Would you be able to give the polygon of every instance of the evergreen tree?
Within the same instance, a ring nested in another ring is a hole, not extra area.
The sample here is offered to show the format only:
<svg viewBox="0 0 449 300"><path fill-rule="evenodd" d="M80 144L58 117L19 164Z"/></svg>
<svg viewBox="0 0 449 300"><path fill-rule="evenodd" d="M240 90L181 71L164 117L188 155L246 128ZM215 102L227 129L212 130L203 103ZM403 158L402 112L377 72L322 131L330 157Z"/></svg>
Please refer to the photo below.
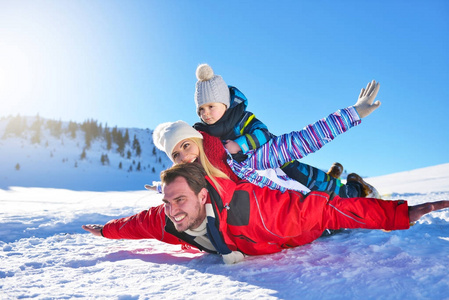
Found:
<svg viewBox="0 0 449 300"><path fill-rule="evenodd" d="M33 137L32 135L31 142L34 144L39 144L41 141L41 126L43 122L39 116L40 115L37 115L35 120L32 125L30 129L34 131Z"/></svg>
<svg viewBox="0 0 449 300"><path fill-rule="evenodd" d="M112 146L112 134L107 126L106 126L104 130L104 131L103 135L106 141L107 145L107 150L111 150Z"/></svg>
<svg viewBox="0 0 449 300"><path fill-rule="evenodd" d="M128 129L126 129L124 137L124 142L125 144L129 144L130 142L129 134Z"/></svg>
<svg viewBox="0 0 449 300"><path fill-rule="evenodd" d="M102 165L109 165L110 162L107 154L102 154L101 157L101 161Z"/></svg>
<svg viewBox="0 0 449 300"><path fill-rule="evenodd" d="M141 156L141 152L142 152L140 144L138 145L137 145L136 150L136 154L139 158Z"/></svg>
<svg viewBox="0 0 449 300"><path fill-rule="evenodd" d="M10 134L14 135L18 137L22 135L22 134L27 128L26 119L21 117L22 116L18 115L15 117L11 118L6 127L4 133L3 138L5 138Z"/></svg>
<svg viewBox="0 0 449 300"><path fill-rule="evenodd" d="M132 149L136 151L136 155L139 156L141 155L141 148L140 143L135 134L134 136L132 147Z"/></svg>
<svg viewBox="0 0 449 300"><path fill-rule="evenodd" d="M141 171L141 163L139 162L136 168L137 171Z"/></svg>
<svg viewBox="0 0 449 300"><path fill-rule="evenodd" d="M62 121L48 120L47 119L46 128L50 130L51 135L56 136L54 137L59 138L62 132Z"/></svg>
<svg viewBox="0 0 449 300"><path fill-rule="evenodd" d="M87 148L84 148L80 156L81 161L82 160L86 159L86 155L87 157L85 149Z"/></svg>
<svg viewBox="0 0 449 300"><path fill-rule="evenodd" d="M116 128L118 127L114 127L112 132L112 136L113 140L117 145L117 152L120 153L121 156L124 157L125 143L126 145L125 140L122 134L123 133Z"/></svg>
<svg viewBox="0 0 449 300"><path fill-rule="evenodd" d="M85 138L86 148L89 149L91 145L92 140L100 136L101 132L101 124L100 126L98 125L96 120L90 119L92 120L86 120L82 125L81 123L81 128L85 133Z"/></svg>
<svg viewBox="0 0 449 300"><path fill-rule="evenodd" d="M70 134L70 135L72 139L76 138L76 132L78 129L78 124L74 122L70 121L68 125L68 128L67 129Z"/></svg>
<svg viewBox="0 0 449 300"><path fill-rule="evenodd" d="M15 168L18 172L20 169L20 165L18 162L15 166Z"/></svg>

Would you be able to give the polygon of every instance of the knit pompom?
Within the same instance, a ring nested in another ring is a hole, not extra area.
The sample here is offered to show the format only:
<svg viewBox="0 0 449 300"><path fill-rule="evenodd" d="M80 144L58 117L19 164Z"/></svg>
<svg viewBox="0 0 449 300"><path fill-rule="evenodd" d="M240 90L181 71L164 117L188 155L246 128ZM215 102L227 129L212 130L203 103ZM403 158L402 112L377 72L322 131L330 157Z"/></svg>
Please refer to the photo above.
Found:
<svg viewBox="0 0 449 300"><path fill-rule="evenodd" d="M202 64L197 67L196 74L197 79L201 81L207 81L213 78L214 74L213 69L207 64Z"/></svg>

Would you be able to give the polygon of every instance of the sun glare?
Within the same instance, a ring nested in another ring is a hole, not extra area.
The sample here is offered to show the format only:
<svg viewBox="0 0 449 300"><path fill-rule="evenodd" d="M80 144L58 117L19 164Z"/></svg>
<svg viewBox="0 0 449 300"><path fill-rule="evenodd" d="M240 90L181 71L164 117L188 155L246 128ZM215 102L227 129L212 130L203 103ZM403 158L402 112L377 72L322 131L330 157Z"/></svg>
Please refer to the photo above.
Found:
<svg viewBox="0 0 449 300"><path fill-rule="evenodd" d="M33 63L32 56L32 49L21 47L12 41L9 42L3 41L0 50L0 104L3 112L8 112L8 107L10 108L25 105L32 100L33 89L37 79L36 74L36 67Z"/></svg>

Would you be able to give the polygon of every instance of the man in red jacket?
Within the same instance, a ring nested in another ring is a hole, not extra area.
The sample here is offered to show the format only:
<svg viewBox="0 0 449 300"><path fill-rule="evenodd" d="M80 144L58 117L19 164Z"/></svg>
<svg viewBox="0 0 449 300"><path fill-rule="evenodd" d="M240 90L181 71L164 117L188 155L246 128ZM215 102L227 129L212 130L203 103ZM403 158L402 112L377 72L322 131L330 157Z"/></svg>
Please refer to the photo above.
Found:
<svg viewBox="0 0 449 300"><path fill-rule="evenodd" d="M188 244L206 252L222 254L225 263L234 263L242 260L245 255L258 255L278 252L286 248L295 247L309 243L321 236L325 229L358 228L393 230L406 229L423 215L432 211L449 207L449 201L441 201L409 207L404 200L391 201L368 198L341 198L337 196L332 197L322 192L312 192L305 196L295 191L282 192L256 186L245 181L235 183L230 180L216 178L220 186L214 186L198 163L177 164L161 174L164 195L162 204L129 217L110 221L105 225L83 225L84 229L96 235L112 239L141 239L152 238L172 244Z"/></svg>

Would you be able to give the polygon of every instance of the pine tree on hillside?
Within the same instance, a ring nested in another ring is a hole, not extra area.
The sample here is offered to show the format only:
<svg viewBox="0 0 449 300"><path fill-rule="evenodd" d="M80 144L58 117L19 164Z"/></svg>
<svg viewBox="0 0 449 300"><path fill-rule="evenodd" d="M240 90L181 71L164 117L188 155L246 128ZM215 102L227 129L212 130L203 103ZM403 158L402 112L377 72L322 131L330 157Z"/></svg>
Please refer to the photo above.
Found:
<svg viewBox="0 0 449 300"><path fill-rule="evenodd" d="M107 150L111 150L112 146L112 134L107 126L106 126L104 130L104 131L103 135L106 141L107 147L106 145Z"/></svg>
<svg viewBox="0 0 449 300"><path fill-rule="evenodd" d="M126 129L124 137L124 140L125 144L129 144L130 142L129 134L128 129Z"/></svg>
<svg viewBox="0 0 449 300"><path fill-rule="evenodd" d="M31 130L35 132L34 133L31 139L31 142L34 144L39 144L41 141L41 127L43 123L43 122L39 116L38 114L36 117L36 118L31 127Z"/></svg>
<svg viewBox="0 0 449 300"><path fill-rule="evenodd" d="M113 128L112 132L112 136L113 142L117 144L117 152L120 153L121 156L124 157L125 144L126 144L124 136L123 137L122 132L117 129L117 126Z"/></svg>
<svg viewBox="0 0 449 300"><path fill-rule="evenodd" d="M27 128L26 119L21 117L22 116L18 115L15 117L11 118L6 127L5 130L4 134L2 138L5 139L9 134L14 135L18 137L20 137L22 134Z"/></svg>
<svg viewBox="0 0 449 300"><path fill-rule="evenodd" d="M93 140L101 136L102 130L102 124L98 125L98 121L92 119L91 120L87 120L80 126L83 131L85 132L85 139L86 147L89 149L91 145L92 140Z"/></svg>
<svg viewBox="0 0 449 300"><path fill-rule="evenodd" d="M134 137L132 145L132 149L136 151L136 155L139 156L141 155L141 148L140 143L135 134Z"/></svg>
<svg viewBox="0 0 449 300"><path fill-rule="evenodd" d="M87 148L84 148L80 156L81 161L82 160L86 159L86 155L87 157L85 149Z"/></svg>
<svg viewBox="0 0 449 300"><path fill-rule="evenodd" d="M121 132L119 132L117 138L118 136L117 147L117 152L120 153L121 156L124 157L125 143L125 142L122 135L121 136Z"/></svg>
<svg viewBox="0 0 449 300"><path fill-rule="evenodd" d="M47 120L46 124L46 128L50 130L51 135L52 135L57 138L59 138L62 132L62 121L48 120Z"/></svg>
<svg viewBox="0 0 449 300"><path fill-rule="evenodd" d="M136 147L136 154L139 158L141 156L141 152L142 152L140 144Z"/></svg>
<svg viewBox="0 0 449 300"><path fill-rule="evenodd" d="M85 132L85 147L88 149L90 149L92 140L92 137L89 131Z"/></svg>
<svg viewBox="0 0 449 300"><path fill-rule="evenodd" d="M107 154L102 154L101 157L101 161L102 165L109 165L110 162Z"/></svg>
<svg viewBox="0 0 449 300"><path fill-rule="evenodd" d="M112 130L112 138L114 143L117 143L117 140L118 130L116 125Z"/></svg>
<svg viewBox="0 0 449 300"><path fill-rule="evenodd" d="M135 134L134 136L132 145L132 149L135 150L140 143L139 142Z"/></svg>
<svg viewBox="0 0 449 300"><path fill-rule="evenodd" d="M76 138L76 132L78 129L78 124L74 122L70 121L68 125L67 131L69 132L72 139Z"/></svg>

